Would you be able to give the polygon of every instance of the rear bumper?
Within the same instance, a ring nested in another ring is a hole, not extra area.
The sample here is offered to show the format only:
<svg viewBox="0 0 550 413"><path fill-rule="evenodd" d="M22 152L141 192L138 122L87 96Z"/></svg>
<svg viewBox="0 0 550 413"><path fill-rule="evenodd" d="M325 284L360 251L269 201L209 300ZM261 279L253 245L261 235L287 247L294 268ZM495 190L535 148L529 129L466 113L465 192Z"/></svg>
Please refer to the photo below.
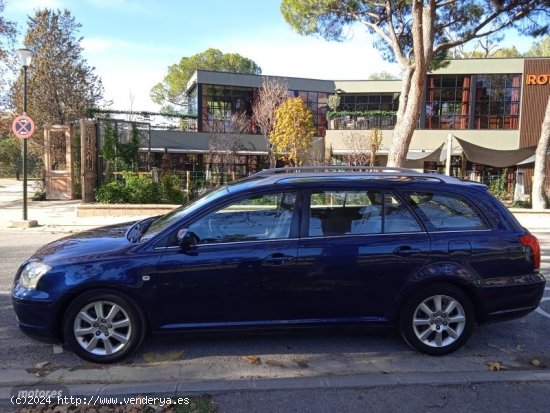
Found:
<svg viewBox="0 0 550 413"><path fill-rule="evenodd" d="M479 299L481 304L477 320L481 323L498 321L522 317L535 310L539 305L544 293L546 283L545 279L539 272L531 274L511 277L504 277L496 279L482 280L478 286L480 293Z"/></svg>

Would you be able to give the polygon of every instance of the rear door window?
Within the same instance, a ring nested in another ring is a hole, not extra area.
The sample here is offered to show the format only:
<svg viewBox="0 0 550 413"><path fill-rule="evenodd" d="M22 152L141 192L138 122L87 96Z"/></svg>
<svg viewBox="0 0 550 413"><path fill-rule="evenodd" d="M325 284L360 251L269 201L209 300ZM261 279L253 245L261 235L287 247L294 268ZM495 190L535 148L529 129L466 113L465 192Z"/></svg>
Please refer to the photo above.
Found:
<svg viewBox="0 0 550 413"><path fill-rule="evenodd" d="M417 211L431 231L477 230L487 229L487 224L475 207L465 198L452 194L438 194L427 192L412 192L406 194L407 198L410 203Z"/></svg>
<svg viewBox="0 0 550 413"><path fill-rule="evenodd" d="M408 208L395 195L379 191L318 191L311 194L310 203L308 237L352 235L361 235L406 232L421 232L422 228Z"/></svg>

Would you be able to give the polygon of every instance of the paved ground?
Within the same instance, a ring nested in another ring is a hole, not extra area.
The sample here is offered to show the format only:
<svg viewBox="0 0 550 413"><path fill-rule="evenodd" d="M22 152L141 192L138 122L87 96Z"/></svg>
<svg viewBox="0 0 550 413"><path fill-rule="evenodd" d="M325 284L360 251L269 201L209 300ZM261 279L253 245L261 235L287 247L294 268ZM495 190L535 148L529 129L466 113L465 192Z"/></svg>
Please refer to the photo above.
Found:
<svg viewBox="0 0 550 413"><path fill-rule="evenodd" d="M508 371L493 372L486 369L461 374L464 358L447 358L455 367L437 369L438 359L414 355L411 359L422 358L424 369L406 365L395 365L390 358L378 358L374 364L367 359L359 358L353 363L344 365L329 363L315 374L306 376L298 361L291 366L274 358L271 364L243 361L243 379L236 370L216 373L215 366L202 365L198 356L187 362L172 362L168 359L139 367L117 365L109 368L94 366L62 369L55 374L46 374L48 369L17 369L15 365L0 366L0 399L7 410L9 396L14 384L42 385L46 383L68 385L70 394L82 396L144 394L186 395L195 393L211 393L222 411L240 412L273 411L423 411L447 410L457 412L476 410L507 412L531 409L535 411L547 410L550 403L550 374L544 369L550 360L543 360L544 364L541 368L529 368L523 365ZM131 220L137 217L100 217L78 218L75 211L79 201L57 201L29 202L29 219L36 219L40 225L36 228L11 230L9 222L22 219L22 184L13 180L0 180L0 230L13 234L14 245L4 244L0 248L16 248L26 243L24 235L46 242L65 233L101 225ZM398 338L392 339L374 337L369 340L381 352L404 351ZM529 229L550 229L550 219L531 219ZM493 349L506 364L514 358L514 349ZM232 339L237 345L262 346L258 338L242 340L238 338ZM364 375L358 375L355 366L376 366ZM7 340L1 345L4 352L10 352L10 344ZM522 338L527 339L530 333L520 326ZM210 345L208 338L202 338L205 352ZM188 374L203 372L193 380L188 380ZM272 378L270 371L284 372L277 378ZM5 300L1 300L1 306L10 306ZM388 343L398 349L387 349ZM1 290L7 291L8 286L2 286ZM210 380L199 380L200 375ZM29 194L33 193L31 180ZM3 335L10 332L2 328ZM484 358L483 354L471 356ZM339 375L333 375L335 367ZM549 256L542 259L547 263Z"/></svg>

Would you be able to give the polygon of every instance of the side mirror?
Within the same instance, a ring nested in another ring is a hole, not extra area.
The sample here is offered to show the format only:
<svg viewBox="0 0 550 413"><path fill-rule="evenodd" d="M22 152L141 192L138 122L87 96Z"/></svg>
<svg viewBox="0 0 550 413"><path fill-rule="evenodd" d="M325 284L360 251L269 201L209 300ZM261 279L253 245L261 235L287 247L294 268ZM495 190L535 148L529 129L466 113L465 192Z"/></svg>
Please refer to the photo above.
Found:
<svg viewBox="0 0 550 413"><path fill-rule="evenodd" d="M177 234L177 240L178 244L182 251L188 251L196 248L198 240L198 238L193 232L186 229L180 229Z"/></svg>

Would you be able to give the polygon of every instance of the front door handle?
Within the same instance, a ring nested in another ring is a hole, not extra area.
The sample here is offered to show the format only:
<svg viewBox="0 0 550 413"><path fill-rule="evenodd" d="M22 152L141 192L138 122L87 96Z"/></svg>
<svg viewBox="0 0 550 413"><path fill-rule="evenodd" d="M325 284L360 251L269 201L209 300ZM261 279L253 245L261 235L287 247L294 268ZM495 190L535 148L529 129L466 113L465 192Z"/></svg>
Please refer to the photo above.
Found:
<svg viewBox="0 0 550 413"><path fill-rule="evenodd" d="M392 252L396 255L403 257L407 257L420 253L422 250L418 248L414 248L410 246L402 246L397 248Z"/></svg>
<svg viewBox="0 0 550 413"><path fill-rule="evenodd" d="M276 265L281 265L289 262L294 260L295 258L294 256L286 255L282 253L274 253L264 258L264 262L265 262Z"/></svg>

